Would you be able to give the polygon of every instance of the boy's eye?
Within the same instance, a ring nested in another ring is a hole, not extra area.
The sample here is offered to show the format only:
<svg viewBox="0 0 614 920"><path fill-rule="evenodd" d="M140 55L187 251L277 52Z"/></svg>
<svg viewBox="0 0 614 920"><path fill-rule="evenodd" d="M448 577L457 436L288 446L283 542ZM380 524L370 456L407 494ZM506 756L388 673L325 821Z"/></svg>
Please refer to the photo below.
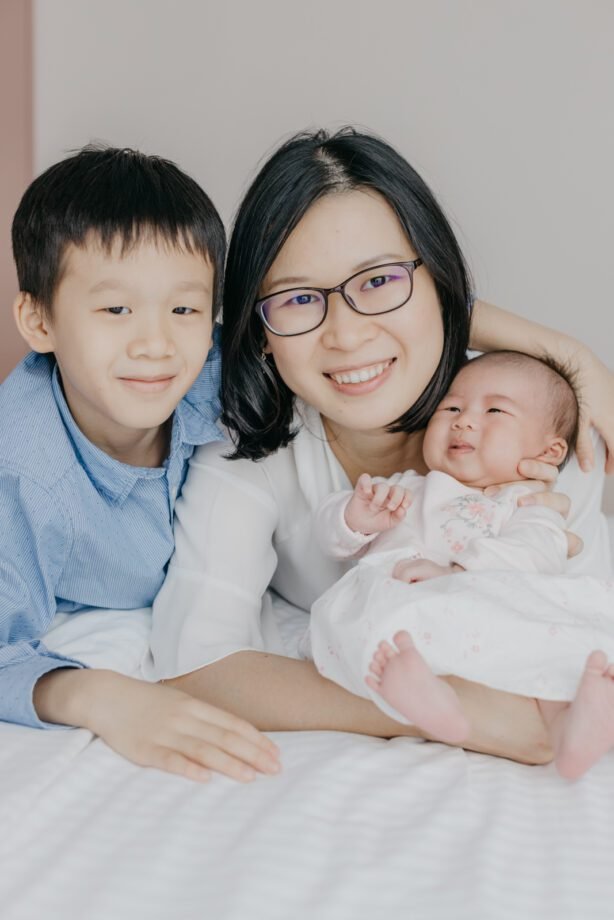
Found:
<svg viewBox="0 0 614 920"><path fill-rule="evenodd" d="M461 411L459 407L455 406L449 406L444 408L444 411L450 412L457 413Z"/></svg>
<svg viewBox="0 0 614 920"><path fill-rule="evenodd" d="M195 309L185 306L180 306L173 309L173 313L177 315L189 315L197 311L193 310Z"/></svg>
<svg viewBox="0 0 614 920"><path fill-rule="evenodd" d="M124 315L130 312L128 307L121 306L112 307L104 308L104 311L113 315Z"/></svg>
<svg viewBox="0 0 614 920"><path fill-rule="evenodd" d="M503 410L499 409L501 408L493 407L492 407L488 409L489 414L490 413L503 413Z"/></svg>

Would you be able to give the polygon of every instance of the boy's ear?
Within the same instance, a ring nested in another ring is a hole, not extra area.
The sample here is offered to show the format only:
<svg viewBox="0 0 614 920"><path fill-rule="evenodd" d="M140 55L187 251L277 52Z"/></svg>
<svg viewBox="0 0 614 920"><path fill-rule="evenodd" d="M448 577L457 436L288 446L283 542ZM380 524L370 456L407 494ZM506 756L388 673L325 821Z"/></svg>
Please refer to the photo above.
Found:
<svg viewBox="0 0 614 920"><path fill-rule="evenodd" d="M54 350L53 338L50 324L41 307L28 292L20 292L15 299L13 305L13 314L19 332L32 350L41 353L48 353Z"/></svg>
<svg viewBox="0 0 614 920"><path fill-rule="evenodd" d="M543 452L536 459L550 464L558 467L566 457L568 450L567 442L562 438L557 437L552 439Z"/></svg>

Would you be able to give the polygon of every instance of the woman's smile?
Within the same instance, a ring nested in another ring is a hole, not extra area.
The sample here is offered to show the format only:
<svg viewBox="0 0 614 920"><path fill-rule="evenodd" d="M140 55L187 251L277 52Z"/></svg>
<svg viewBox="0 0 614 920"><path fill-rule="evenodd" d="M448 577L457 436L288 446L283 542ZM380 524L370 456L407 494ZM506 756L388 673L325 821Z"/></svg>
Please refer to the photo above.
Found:
<svg viewBox="0 0 614 920"><path fill-rule="evenodd" d="M334 387L341 392L357 395L374 390L382 384L389 376L389 372L396 358L392 358L381 362L333 371L324 374L330 379Z"/></svg>

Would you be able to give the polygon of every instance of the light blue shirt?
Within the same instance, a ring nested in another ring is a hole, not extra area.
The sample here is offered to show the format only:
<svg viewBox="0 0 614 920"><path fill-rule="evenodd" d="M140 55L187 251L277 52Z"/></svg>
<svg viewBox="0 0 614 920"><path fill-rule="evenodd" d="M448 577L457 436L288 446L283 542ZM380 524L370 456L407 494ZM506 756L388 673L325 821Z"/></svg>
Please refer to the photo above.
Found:
<svg viewBox="0 0 614 920"><path fill-rule="evenodd" d="M218 395L221 363L217 336L200 376L174 412L169 456L161 468L138 468L116 461L91 443L76 426L64 397L53 358L30 353L0 387L0 720L38 727L52 727L38 718L32 703L33 686L42 675L59 667L83 667L80 663L46 649L43 639L56 612L74 612L86 607L132 609L151 605L162 583L173 548L173 509L186 474L188 461L196 446L224 438L216 424L220 410Z"/></svg>

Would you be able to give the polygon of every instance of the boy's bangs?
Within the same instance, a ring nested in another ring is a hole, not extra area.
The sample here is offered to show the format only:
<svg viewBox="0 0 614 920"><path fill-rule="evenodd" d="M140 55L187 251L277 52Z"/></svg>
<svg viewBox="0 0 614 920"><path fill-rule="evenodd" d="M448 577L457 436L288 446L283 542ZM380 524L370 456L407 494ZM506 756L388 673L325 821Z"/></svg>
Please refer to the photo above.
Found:
<svg viewBox="0 0 614 920"><path fill-rule="evenodd" d="M211 242L200 234L194 232L194 228L179 226L153 224L148 221L133 221L132 223L120 226L106 226L102 228L91 228L80 238L72 241L77 247L82 248L91 245L99 245L106 255L111 255L118 246L120 258L128 255L136 248L143 244L151 244L165 252L178 251L202 256L205 260L211 262Z"/></svg>

